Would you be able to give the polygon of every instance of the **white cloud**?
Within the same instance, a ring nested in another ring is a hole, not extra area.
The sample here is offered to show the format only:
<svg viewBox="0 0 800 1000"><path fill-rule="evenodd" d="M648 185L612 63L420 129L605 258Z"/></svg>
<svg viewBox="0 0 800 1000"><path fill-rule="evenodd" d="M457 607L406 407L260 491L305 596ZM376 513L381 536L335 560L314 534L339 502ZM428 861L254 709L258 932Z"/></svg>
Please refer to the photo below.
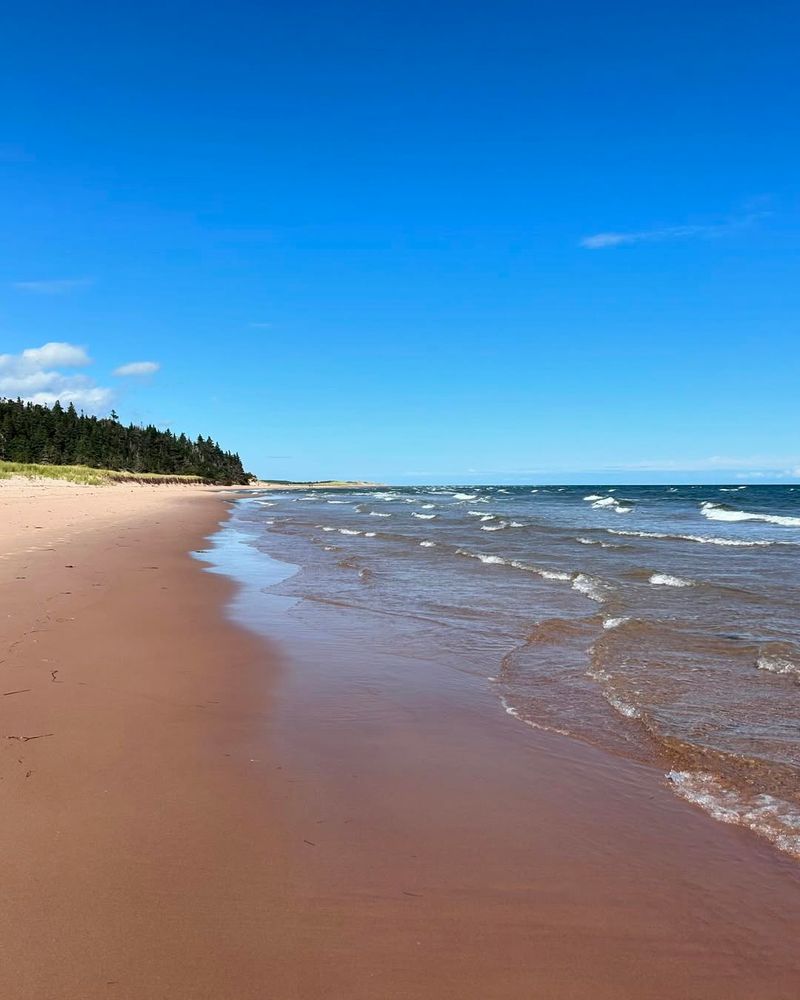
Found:
<svg viewBox="0 0 800 1000"><path fill-rule="evenodd" d="M114 376L129 377L138 377L150 375L156 373L160 368L160 363L151 361L142 361L138 362L131 362L118 367L113 372Z"/></svg>
<svg viewBox="0 0 800 1000"><path fill-rule="evenodd" d="M770 213L759 211L732 218L716 224L689 224L634 231L606 231L587 236L578 241L581 247L594 250L646 242L661 242L679 239L719 237L737 229L748 226Z"/></svg>
<svg viewBox="0 0 800 1000"><path fill-rule="evenodd" d="M42 368L47 366L82 367L91 364L91 360L85 348L64 342L50 342L38 348L30 348L23 351L20 357L23 365L33 368Z"/></svg>
<svg viewBox="0 0 800 1000"><path fill-rule="evenodd" d="M654 242L705 235L712 235L719 230L720 226L697 226L678 226L652 230L628 232L603 232L584 237L580 242L581 246L588 249L599 249L642 242Z"/></svg>
<svg viewBox="0 0 800 1000"><path fill-rule="evenodd" d="M92 280L88 278L78 279L53 279L18 281L13 283L13 287L19 290L36 294L51 295L63 294L81 288L87 287L92 284Z"/></svg>
<svg viewBox="0 0 800 1000"><path fill-rule="evenodd" d="M38 348L27 349L16 355L0 354L0 396L15 398L19 397L30 402L51 405L58 400L63 404L73 403L77 406L93 411L101 411L109 407L113 397L113 390L98 385L91 377L83 374L65 374L57 369L82 367L91 363L91 359L83 347L62 342L50 342Z"/></svg>

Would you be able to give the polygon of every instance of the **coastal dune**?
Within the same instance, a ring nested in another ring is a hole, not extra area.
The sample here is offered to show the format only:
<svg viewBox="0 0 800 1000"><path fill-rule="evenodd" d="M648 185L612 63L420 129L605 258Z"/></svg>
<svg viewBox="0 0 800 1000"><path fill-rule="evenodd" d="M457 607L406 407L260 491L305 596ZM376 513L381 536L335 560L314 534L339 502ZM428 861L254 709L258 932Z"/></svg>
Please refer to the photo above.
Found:
<svg viewBox="0 0 800 1000"><path fill-rule="evenodd" d="M337 646L335 629L310 631L299 617L277 645L236 625L224 614L236 587L191 557L225 517L230 492L192 487L110 487L97 489L1 484L0 752L0 853L2 864L0 995L21 1000L327 998L539 998L621 1000L794 999L800 979L795 934L800 918L800 887L795 864L742 831L714 823L654 782L652 770L508 719L472 678L433 676L424 664Z"/></svg>

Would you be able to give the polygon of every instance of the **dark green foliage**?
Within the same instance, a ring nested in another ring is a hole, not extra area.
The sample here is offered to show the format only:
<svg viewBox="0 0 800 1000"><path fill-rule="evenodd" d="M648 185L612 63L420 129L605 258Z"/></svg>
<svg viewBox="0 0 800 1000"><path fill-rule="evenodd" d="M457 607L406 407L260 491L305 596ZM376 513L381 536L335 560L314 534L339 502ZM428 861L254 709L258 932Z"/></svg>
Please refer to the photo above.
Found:
<svg viewBox="0 0 800 1000"><path fill-rule="evenodd" d="M96 468L177 475L195 475L217 483L246 484L249 477L244 471L238 454L223 451L211 438L198 437L196 441L150 426L122 426L113 413L111 418L100 418L77 412L71 403L65 410L57 401L52 407L15 400L0 399L0 459L17 462L68 465L84 465Z"/></svg>

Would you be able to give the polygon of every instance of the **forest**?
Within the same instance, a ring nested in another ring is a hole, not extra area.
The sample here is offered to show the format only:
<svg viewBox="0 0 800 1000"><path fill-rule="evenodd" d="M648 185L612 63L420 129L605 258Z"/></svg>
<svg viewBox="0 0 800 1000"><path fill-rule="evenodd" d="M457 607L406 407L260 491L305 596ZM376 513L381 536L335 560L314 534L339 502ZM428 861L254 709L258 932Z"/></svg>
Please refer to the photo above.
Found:
<svg viewBox="0 0 800 1000"><path fill-rule="evenodd" d="M151 426L122 425L113 409L109 417L99 417L78 412L72 403L64 407L57 401L51 406L0 398L0 459L13 462L85 466L138 473L156 473L172 475L193 475L218 484L246 484L251 478L244 470L238 454L224 451L209 437L198 436L196 440Z"/></svg>

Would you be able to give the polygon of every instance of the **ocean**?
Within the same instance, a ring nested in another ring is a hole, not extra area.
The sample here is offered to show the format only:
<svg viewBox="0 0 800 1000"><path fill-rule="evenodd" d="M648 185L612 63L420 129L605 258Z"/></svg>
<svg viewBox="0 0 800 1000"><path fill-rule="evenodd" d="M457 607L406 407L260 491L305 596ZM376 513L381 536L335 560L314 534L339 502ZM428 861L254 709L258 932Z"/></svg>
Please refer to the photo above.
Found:
<svg viewBox="0 0 800 1000"><path fill-rule="evenodd" d="M800 487L786 486L437 486L251 493L236 502L227 530L249 549L297 568L268 589L287 600L285 614L302 615L313 629L315 607L333 611L355 650L423 659L434 670L456 670L480 677L512 724L550 730L660 768L673 791L721 821L747 826L786 853L800 855Z"/></svg>

